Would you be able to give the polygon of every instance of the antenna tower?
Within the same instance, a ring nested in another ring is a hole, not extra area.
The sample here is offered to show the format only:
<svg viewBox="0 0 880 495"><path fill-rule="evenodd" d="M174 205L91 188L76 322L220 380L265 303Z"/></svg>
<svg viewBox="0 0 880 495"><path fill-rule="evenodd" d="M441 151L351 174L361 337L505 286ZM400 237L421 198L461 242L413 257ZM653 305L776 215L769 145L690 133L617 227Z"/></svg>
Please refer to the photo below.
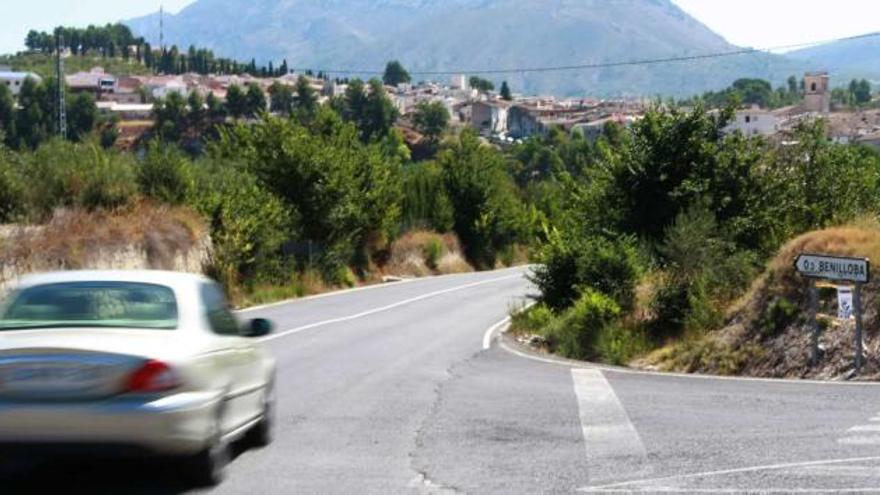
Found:
<svg viewBox="0 0 880 495"><path fill-rule="evenodd" d="M63 38L63 34L59 31L56 37L56 73L57 95L57 109L58 131L60 137L66 138L67 134L67 124L66 105L65 86L64 65L62 56Z"/></svg>

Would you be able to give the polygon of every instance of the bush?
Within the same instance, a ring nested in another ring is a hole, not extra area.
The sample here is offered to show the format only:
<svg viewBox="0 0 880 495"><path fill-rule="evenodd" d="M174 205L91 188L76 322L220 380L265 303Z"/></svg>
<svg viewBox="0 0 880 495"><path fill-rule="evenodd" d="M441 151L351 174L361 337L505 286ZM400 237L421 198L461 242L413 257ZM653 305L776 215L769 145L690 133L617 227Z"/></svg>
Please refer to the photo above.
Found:
<svg viewBox="0 0 880 495"><path fill-rule="evenodd" d="M541 292L541 301L556 311L563 310L573 304L583 289L590 288L609 295L620 306L625 309L629 309L633 306L636 282L641 271L638 251L633 240L628 237L610 239L604 236L593 236L585 238L574 238L554 232L537 257L541 264L535 270L532 279Z"/></svg>
<svg viewBox="0 0 880 495"><path fill-rule="evenodd" d="M764 314L761 319L759 326L763 337L771 337L777 335L796 320L800 312L798 306L784 297L780 297L767 307Z"/></svg>
<svg viewBox="0 0 880 495"><path fill-rule="evenodd" d="M187 157L178 149L170 145L166 146L157 141L150 145L138 168L138 182L140 189L143 194L159 201L171 204L181 204L188 196L192 186L191 165Z"/></svg>
<svg viewBox="0 0 880 495"><path fill-rule="evenodd" d="M188 200L209 222L214 251L214 276L225 284L230 293L234 293L243 281L253 284L260 281L271 281L285 278L280 261L280 250L290 231L292 219L280 200L270 192L261 188L256 178L233 163L221 161L208 160L197 163L194 168L197 187L191 191Z"/></svg>
<svg viewBox="0 0 880 495"><path fill-rule="evenodd" d="M642 329L618 325L609 325L604 327L599 331L595 346L598 357L601 362L614 365L625 365L638 356L643 354L649 350L651 346L650 340Z"/></svg>
<svg viewBox="0 0 880 495"><path fill-rule="evenodd" d="M605 330L620 314L621 308L613 299L599 292L588 289L581 296L576 304L555 320L545 329L545 336L553 349L560 354L567 357L577 359L594 359L598 356L597 345L600 336Z"/></svg>
<svg viewBox="0 0 880 495"><path fill-rule="evenodd" d="M553 322L556 317L550 308L543 304L537 304L525 311L515 312L512 316L511 328L513 332L525 334L534 334L543 333L548 326Z"/></svg>
<svg viewBox="0 0 880 495"><path fill-rule="evenodd" d="M81 207L91 210L102 208L115 208L132 204L137 196L135 165L130 155L105 150L96 143L75 144L64 141L54 140L40 147L35 152L23 155L23 171L29 180L24 195L29 215L38 218L47 218L56 207Z"/></svg>
<svg viewBox="0 0 880 495"><path fill-rule="evenodd" d="M443 246L439 239L431 238L427 243L424 248L425 263L430 269L435 270L438 268L438 264L440 259L443 254Z"/></svg>

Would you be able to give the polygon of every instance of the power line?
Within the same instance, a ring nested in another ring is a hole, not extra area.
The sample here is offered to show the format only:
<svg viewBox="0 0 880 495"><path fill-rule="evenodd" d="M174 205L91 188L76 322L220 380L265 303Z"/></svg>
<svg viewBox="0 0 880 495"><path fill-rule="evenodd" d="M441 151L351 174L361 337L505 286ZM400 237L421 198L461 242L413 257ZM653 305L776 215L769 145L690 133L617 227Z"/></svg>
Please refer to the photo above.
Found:
<svg viewBox="0 0 880 495"><path fill-rule="evenodd" d="M719 58L800 48L825 44L829 43L851 41L876 37L880 36L880 31L866 34L840 38L762 48L745 48L731 51L661 58L636 60L542 67L532 67L470 70L466 69L429 71L410 71L411 75L430 76L445 76L462 74L475 75L558 72L631 66L651 65ZM292 68L299 73L309 70L337 75L382 75L385 71L346 69L332 69Z"/></svg>

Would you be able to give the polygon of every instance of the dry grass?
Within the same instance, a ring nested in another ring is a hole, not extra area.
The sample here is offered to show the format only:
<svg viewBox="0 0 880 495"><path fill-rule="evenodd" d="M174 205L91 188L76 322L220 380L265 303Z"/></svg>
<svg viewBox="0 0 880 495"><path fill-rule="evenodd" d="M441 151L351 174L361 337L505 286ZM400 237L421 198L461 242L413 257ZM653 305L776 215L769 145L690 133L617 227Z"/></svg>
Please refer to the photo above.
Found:
<svg viewBox="0 0 880 495"><path fill-rule="evenodd" d="M419 277L437 274L460 273L473 271L473 267L468 264L463 255L458 238L453 234L439 234L427 231L410 231L391 244L389 260L383 268L385 273L392 275ZM438 249L435 253L431 254L431 249Z"/></svg>
<svg viewBox="0 0 880 495"><path fill-rule="evenodd" d="M4 280L29 272L62 269L107 268L138 268L181 269L181 257L185 257L195 250L207 251L209 245L206 230L200 218L191 210L180 208L159 207L141 202L128 210L110 212L106 211L58 210L46 224L39 226L7 226L2 233L0 259ZM204 259L190 260L194 267L206 259L208 253L204 252Z"/></svg>

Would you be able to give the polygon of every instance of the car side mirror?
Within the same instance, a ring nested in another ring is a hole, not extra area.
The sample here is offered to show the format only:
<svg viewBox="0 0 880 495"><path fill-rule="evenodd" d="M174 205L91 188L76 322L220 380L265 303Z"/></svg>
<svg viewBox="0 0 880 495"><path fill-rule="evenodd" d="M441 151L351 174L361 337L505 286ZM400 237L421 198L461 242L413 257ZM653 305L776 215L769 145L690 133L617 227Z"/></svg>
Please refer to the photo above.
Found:
<svg viewBox="0 0 880 495"><path fill-rule="evenodd" d="M256 338L265 336L270 334L273 328L273 324L268 319L256 318L258 319L253 319L247 322L243 330L243 335L246 337Z"/></svg>

